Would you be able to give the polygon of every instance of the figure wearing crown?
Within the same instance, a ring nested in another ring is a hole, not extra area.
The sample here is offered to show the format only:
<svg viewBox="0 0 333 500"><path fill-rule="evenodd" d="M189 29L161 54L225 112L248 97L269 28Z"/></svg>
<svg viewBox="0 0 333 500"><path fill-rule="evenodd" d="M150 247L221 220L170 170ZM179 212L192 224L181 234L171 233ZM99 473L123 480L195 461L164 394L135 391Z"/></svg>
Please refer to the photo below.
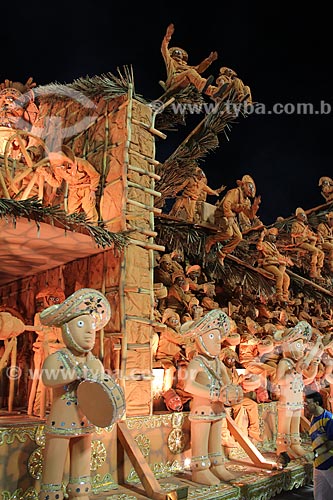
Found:
<svg viewBox="0 0 333 500"><path fill-rule="evenodd" d="M221 349L221 342L227 337L230 330L230 319L220 308L211 311L197 321L184 323L182 330L183 334L192 338L195 342L198 354L188 364L185 386L185 391L193 395L189 418L191 425L191 438L192 456L191 461L192 481L208 485L218 485L221 480L228 481L234 477L224 466L224 454L221 441L222 421L226 416L223 401L224 388L231 383L224 366L219 357Z"/></svg>
<svg viewBox="0 0 333 500"><path fill-rule="evenodd" d="M78 404L77 395L77 388L80 382L90 377L96 378L105 372L102 363L91 352L95 343L96 331L104 327L110 319L111 313L109 302L101 292L87 287L76 291L63 302L49 307L40 313L40 321L42 325L61 327L63 340L66 347L48 356L43 364L42 373L42 380L44 385L53 389L53 403L45 427L46 438L41 489L39 496L40 500L63 500L62 483L67 452L70 451L70 475L67 490L68 497L72 500L89 500L89 495L91 491L90 470L91 436L96 428L87 418Z"/></svg>
<svg viewBox="0 0 333 500"><path fill-rule="evenodd" d="M275 332L274 339L276 345L280 345L282 349L282 357L278 364L275 382L280 386L280 397L277 405L278 411L278 421L277 454L287 453L290 459L303 457L308 452L301 446L300 427L300 420L304 405L304 395L303 393L304 385L311 383L317 373L318 365L316 358L319 352L320 346L320 338L313 347L310 343L312 333L312 327L305 321L301 321L292 328ZM305 353L306 347L312 347L307 353Z"/></svg>

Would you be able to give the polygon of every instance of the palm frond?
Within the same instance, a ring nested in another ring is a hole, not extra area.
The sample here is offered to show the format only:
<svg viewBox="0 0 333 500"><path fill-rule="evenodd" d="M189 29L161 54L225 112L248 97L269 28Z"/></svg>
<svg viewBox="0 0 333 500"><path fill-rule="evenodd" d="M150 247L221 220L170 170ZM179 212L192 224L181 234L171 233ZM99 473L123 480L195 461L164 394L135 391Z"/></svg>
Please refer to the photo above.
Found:
<svg viewBox="0 0 333 500"><path fill-rule="evenodd" d="M164 163L159 166L156 171L161 178L156 184L156 189L162 194L156 202L156 206L163 207L167 199L173 198L178 191L180 186L188 177L193 175L198 164L197 162L205 158L208 153L216 149L219 145L219 134L223 133L226 137L237 117L235 109L230 105L230 101L226 102L222 102L214 106L210 113L204 118ZM175 180L175 172L177 172L177 177Z"/></svg>
<svg viewBox="0 0 333 500"><path fill-rule="evenodd" d="M87 103L84 97L91 99L99 97L103 97L107 101L128 93L129 85L134 85L134 79L133 72L131 67L123 66L123 74L118 67L118 76L109 72L104 74L92 76L81 77L68 84L63 84L56 82L43 86L36 87L33 92L36 96L45 100L57 98L70 99L80 102L84 100L84 104L87 108ZM134 94L137 100L143 101L142 95Z"/></svg>
<svg viewBox="0 0 333 500"><path fill-rule="evenodd" d="M64 229L66 231L80 231L84 232L92 237L98 246L105 248L112 246L122 248L128 244L127 233L113 233L107 230L103 225L95 226L89 223L84 213L76 213L69 215L57 206L43 206L41 202L35 196L26 200L17 201L12 199L6 199L0 198L0 218L10 221L15 225L18 218L25 218L30 221L34 221L39 229L41 222L48 223Z"/></svg>

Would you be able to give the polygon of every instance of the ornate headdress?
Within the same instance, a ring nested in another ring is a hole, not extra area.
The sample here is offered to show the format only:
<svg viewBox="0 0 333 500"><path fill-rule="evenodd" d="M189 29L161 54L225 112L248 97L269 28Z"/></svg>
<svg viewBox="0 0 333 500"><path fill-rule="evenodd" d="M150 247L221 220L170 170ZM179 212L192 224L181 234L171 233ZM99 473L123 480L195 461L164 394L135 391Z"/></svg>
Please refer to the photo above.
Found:
<svg viewBox="0 0 333 500"><path fill-rule="evenodd" d="M213 329L219 329L221 332L223 337L225 337L229 334L230 328L230 320L227 314L220 309L213 309L197 320L192 322L187 322L182 325L181 329L181 333L186 337L197 338L209 331Z"/></svg>
<svg viewBox="0 0 333 500"><path fill-rule="evenodd" d="M66 299L61 304L53 305L49 307L40 313L40 320L43 325L60 327L77 317L83 315L92 315L96 323L96 330L99 330L107 324L111 316L111 310L110 305L105 295L94 289L88 288L84 288L76 291Z"/></svg>
<svg viewBox="0 0 333 500"><path fill-rule="evenodd" d="M303 340L307 343L310 339L312 334L312 327L308 322L304 321L300 321L292 328L287 329L283 330L279 330L274 333L273 338L276 344L290 343L299 340Z"/></svg>

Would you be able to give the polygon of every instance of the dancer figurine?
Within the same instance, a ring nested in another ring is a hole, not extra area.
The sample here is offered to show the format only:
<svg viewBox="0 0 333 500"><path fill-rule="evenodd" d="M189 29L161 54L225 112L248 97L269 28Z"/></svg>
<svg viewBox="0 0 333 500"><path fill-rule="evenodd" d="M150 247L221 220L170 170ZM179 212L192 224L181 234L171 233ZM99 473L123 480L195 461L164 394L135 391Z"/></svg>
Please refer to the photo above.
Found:
<svg viewBox="0 0 333 500"><path fill-rule="evenodd" d="M95 343L96 330L103 328L109 320L111 315L110 306L105 296L97 290L86 288L75 291L63 303L51 306L40 313L40 320L43 325L61 327L63 339L66 347L48 356L43 365L42 380L45 385L53 388L53 404L45 427L46 439L41 487L39 495L39 500L63 500L62 483L67 452L70 451L70 472L67 493L70 500L88 500L91 492L90 466L91 452L91 437L95 427L82 412L77 400L77 388L80 382L85 379L97 378L104 373L104 368L100 360L94 357L91 352Z"/></svg>
<svg viewBox="0 0 333 500"><path fill-rule="evenodd" d="M228 335L230 328L230 319L221 309L214 309L194 322L187 322L182 327L183 334L195 340L197 352L198 353L190 362L187 369L188 373L184 390L192 395L189 419L191 423L191 441L192 453L191 464L193 481L199 483L207 485L218 485L221 480L226 481L233 479L233 475L225 469L223 448L221 443L222 421L226 416L223 401L224 388L230 383L223 364L219 358L221 343Z"/></svg>
<svg viewBox="0 0 333 500"><path fill-rule="evenodd" d="M280 395L278 403L278 425L277 448L277 456L286 452L290 458L298 458L307 454L306 450L301 446L300 427L300 419L304 406L303 389L305 384L311 383L312 380L306 380L303 373L307 370L311 363L315 365L318 362L314 359L318 355L320 339L312 349L304 356L305 348L311 337L312 329L310 325L305 321L300 321L295 327L284 330L278 330L274 335L274 339L278 345L282 345L283 356L278 364L276 375L276 382L280 388ZM312 370L313 379L317 370Z"/></svg>

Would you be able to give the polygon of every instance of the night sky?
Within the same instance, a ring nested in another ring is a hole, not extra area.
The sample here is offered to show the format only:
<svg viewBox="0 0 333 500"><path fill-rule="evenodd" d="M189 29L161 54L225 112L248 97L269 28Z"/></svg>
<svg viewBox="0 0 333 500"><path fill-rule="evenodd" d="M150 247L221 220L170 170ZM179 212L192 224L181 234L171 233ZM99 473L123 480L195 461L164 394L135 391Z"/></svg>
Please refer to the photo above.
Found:
<svg viewBox="0 0 333 500"><path fill-rule="evenodd" d="M88 4L68 1L49 4L5 2L1 7L2 27L0 31L1 51L0 82L6 78L25 82L30 75L40 86L51 82L68 83L82 76L91 76L109 72L116 74L118 66L133 65L136 91L148 100L158 99L162 92L158 81L165 78L165 67L160 51L160 45L168 24L174 23L175 31L170 46L176 45L186 49L189 54L189 63L197 64L215 49L220 56L204 74L217 76L220 66L232 67L244 82L250 86L254 100L272 110L274 103L312 103L317 114L290 114L291 104L283 114L252 114L233 125L228 141L221 136L219 149L209 154L200 165L207 174L209 186L216 188L225 183L229 189L236 186L236 180L247 173L253 176L263 200L258 214L266 225L272 223L277 216L289 217L299 205L306 209L324 203L317 180L324 175L332 177L332 119L333 113L331 69L332 63L331 17L322 2L304 7L304 2L201 2L198 9L188 2L138 2L131 7L128 2L94 1ZM187 133L185 128L177 132L169 132L166 142L158 142L156 156L161 162L172 152ZM332 113L320 114L320 102L332 104Z"/></svg>

